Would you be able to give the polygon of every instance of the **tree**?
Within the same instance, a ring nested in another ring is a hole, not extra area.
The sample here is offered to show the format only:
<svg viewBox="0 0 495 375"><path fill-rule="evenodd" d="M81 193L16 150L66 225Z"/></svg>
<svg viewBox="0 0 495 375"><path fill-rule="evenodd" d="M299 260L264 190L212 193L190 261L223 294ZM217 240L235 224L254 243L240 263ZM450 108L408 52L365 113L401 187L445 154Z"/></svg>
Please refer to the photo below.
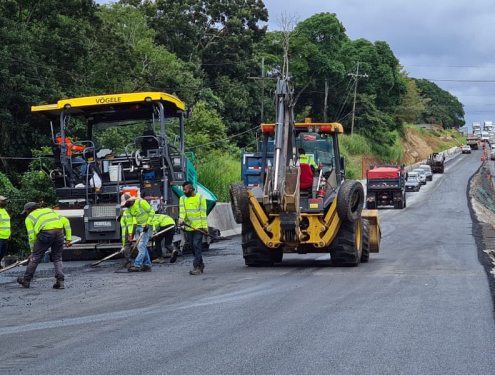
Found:
<svg viewBox="0 0 495 375"><path fill-rule="evenodd" d="M421 93L421 97L428 100L426 107L422 113L421 120L426 123L430 123L432 121L438 124L443 124L444 127L449 128L456 126L461 126L465 125L464 115L465 115L462 103L459 102L458 99L448 92L440 88L439 86L432 82L424 79L415 79L416 84Z"/></svg>
<svg viewBox="0 0 495 375"><path fill-rule="evenodd" d="M404 80L407 86L407 93L404 95L402 104L398 108L395 114L395 118L397 122L402 123L409 123L414 124L421 120L422 112L426 109L426 104L429 100L426 98L422 98L414 80L404 77Z"/></svg>
<svg viewBox="0 0 495 375"><path fill-rule="evenodd" d="M305 40L298 40L299 47L309 43L315 46L316 53L308 58L311 67L311 71L316 75L315 88L317 90L321 89L323 81L324 94L323 105L323 121L327 122L330 82L340 82L344 79L346 71L343 63L339 59L339 54L343 44L348 41L345 29L334 13L319 13L299 23L296 28L296 32L298 36ZM299 48L293 48L293 53L297 53Z"/></svg>

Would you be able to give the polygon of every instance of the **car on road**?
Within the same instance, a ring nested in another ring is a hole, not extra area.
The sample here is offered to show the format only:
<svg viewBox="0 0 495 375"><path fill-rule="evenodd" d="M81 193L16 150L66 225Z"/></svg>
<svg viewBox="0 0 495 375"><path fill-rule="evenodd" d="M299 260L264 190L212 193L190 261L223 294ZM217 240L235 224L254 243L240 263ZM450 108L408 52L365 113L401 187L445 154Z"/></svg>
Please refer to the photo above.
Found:
<svg viewBox="0 0 495 375"><path fill-rule="evenodd" d="M491 150L490 156L490 160L495 160L495 150L493 147Z"/></svg>
<svg viewBox="0 0 495 375"><path fill-rule="evenodd" d="M425 165L421 165L417 168L423 169L425 172L427 181L432 181L433 175L433 173L431 167L429 165L423 164Z"/></svg>
<svg viewBox="0 0 495 375"><path fill-rule="evenodd" d="M406 191L420 192L421 184L419 174L415 172L408 172L407 177L405 185Z"/></svg>
<svg viewBox="0 0 495 375"><path fill-rule="evenodd" d="M465 154L469 153L470 155L471 151L471 147L468 145L463 145L461 148L462 155L463 154Z"/></svg>
<svg viewBox="0 0 495 375"><path fill-rule="evenodd" d="M413 172L417 172L419 176L420 183L423 185L425 185L427 182L426 174L424 170L420 168L417 168L413 170Z"/></svg>

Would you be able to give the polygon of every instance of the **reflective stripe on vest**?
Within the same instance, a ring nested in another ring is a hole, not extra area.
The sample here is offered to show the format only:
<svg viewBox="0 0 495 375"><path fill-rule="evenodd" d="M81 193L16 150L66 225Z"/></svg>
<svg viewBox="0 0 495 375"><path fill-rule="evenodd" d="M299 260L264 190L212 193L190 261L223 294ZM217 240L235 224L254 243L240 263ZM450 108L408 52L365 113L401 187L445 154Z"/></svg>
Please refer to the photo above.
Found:
<svg viewBox="0 0 495 375"><path fill-rule="evenodd" d="M11 228L10 217L6 210L2 208L0 208L0 239L8 239L11 235Z"/></svg>
<svg viewBox="0 0 495 375"><path fill-rule="evenodd" d="M154 215L154 211L149 204L149 203L142 199L137 199L135 202L128 210L131 216L133 216L136 220L136 224L140 226L144 226L144 225L148 224L152 225Z"/></svg>
<svg viewBox="0 0 495 375"><path fill-rule="evenodd" d="M175 225L175 221L170 216L163 214L155 214L153 222L153 230L156 230L156 228L163 228L170 225Z"/></svg>
<svg viewBox="0 0 495 375"><path fill-rule="evenodd" d="M60 229L64 229L64 225L59 214L55 211L49 208L40 208L31 212L29 216L25 218L25 223L28 234L28 238L31 249L33 249L36 238L41 230L45 230Z"/></svg>
<svg viewBox="0 0 495 375"><path fill-rule="evenodd" d="M180 218L184 220L186 224L190 225L196 228L206 229L208 228L207 219L206 198L200 195L201 194L197 194L193 197L189 197L181 196L179 203L180 214ZM194 229L186 227L186 231L190 231Z"/></svg>

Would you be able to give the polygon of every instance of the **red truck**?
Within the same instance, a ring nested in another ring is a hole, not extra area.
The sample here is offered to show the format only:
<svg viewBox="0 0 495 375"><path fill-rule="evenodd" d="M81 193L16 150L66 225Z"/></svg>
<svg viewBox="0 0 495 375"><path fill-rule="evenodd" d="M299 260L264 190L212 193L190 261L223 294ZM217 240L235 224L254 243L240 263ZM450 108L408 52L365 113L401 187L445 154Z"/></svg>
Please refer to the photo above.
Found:
<svg viewBox="0 0 495 375"><path fill-rule="evenodd" d="M402 209L406 207L405 174L403 165L371 165L370 170L367 171L367 187L366 208L371 209L375 209L381 206L392 206L396 209Z"/></svg>

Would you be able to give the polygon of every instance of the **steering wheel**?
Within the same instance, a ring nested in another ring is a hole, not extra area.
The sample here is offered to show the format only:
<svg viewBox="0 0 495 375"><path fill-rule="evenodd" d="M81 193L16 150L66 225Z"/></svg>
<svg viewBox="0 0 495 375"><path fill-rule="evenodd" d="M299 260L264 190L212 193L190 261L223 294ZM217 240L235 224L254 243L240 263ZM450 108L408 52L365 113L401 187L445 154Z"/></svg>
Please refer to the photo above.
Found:
<svg viewBox="0 0 495 375"><path fill-rule="evenodd" d="M139 166L140 168L142 159L139 150L135 150L137 151L133 151L131 155L131 159L138 168Z"/></svg>

